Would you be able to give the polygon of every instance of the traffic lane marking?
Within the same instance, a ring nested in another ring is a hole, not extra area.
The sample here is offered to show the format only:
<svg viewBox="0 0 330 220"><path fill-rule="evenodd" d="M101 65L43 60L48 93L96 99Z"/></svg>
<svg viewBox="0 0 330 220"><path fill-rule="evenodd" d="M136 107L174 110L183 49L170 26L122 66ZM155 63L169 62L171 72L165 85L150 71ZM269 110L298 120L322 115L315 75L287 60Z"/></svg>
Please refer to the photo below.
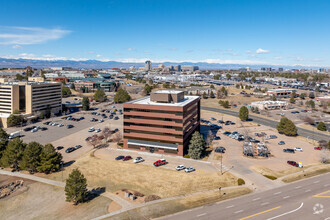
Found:
<svg viewBox="0 0 330 220"><path fill-rule="evenodd" d="M272 195L275 195L282 194L280 193L282 192L277 192Z"/></svg>
<svg viewBox="0 0 330 220"><path fill-rule="evenodd" d="M197 217L200 217L206 215L208 213L204 213L197 215Z"/></svg>
<svg viewBox="0 0 330 220"><path fill-rule="evenodd" d="M256 198L251 201L254 201L261 200L259 199L261 198Z"/></svg>
<svg viewBox="0 0 330 220"><path fill-rule="evenodd" d="M304 203L302 202L300 206L296 209L282 214L266 219L268 220L272 220L283 216L297 211L301 208L302 208L302 207Z"/></svg>
<svg viewBox="0 0 330 220"><path fill-rule="evenodd" d="M254 216L261 215L261 214L269 212L280 208L282 207L280 206L276 207L260 212L249 216L239 219L242 220L243 220L254 217Z"/></svg>
<svg viewBox="0 0 330 220"><path fill-rule="evenodd" d="M326 198L330 198L330 194L329 196L321 196L330 192L330 190L314 195L313 197L317 197Z"/></svg>
<svg viewBox="0 0 330 220"><path fill-rule="evenodd" d="M244 211L245 210L240 210L233 213L235 213L236 214Z"/></svg>

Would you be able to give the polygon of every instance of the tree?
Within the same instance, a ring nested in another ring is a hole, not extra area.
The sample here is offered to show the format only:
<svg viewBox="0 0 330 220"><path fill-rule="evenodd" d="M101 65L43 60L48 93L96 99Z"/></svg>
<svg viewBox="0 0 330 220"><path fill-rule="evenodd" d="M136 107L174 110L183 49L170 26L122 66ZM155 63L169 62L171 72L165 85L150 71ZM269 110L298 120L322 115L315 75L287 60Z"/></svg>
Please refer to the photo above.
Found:
<svg viewBox="0 0 330 220"><path fill-rule="evenodd" d="M21 161L26 144L20 139L19 138L15 138L9 142L6 148L3 153L1 160L1 164L6 167L12 167L16 170L18 169L20 161Z"/></svg>
<svg viewBox="0 0 330 220"><path fill-rule="evenodd" d="M31 173L35 173L37 170L37 168L40 164L40 155L42 151L43 146L40 144L36 142L30 142L25 149L23 155L22 160L19 165L20 168L24 170L28 170Z"/></svg>
<svg viewBox="0 0 330 220"><path fill-rule="evenodd" d="M225 101L221 100L220 99L219 104L225 108L229 108L230 107L229 102L228 100Z"/></svg>
<svg viewBox="0 0 330 220"><path fill-rule="evenodd" d="M271 97L272 102L273 101L277 101L277 99L275 95L273 94Z"/></svg>
<svg viewBox="0 0 330 220"><path fill-rule="evenodd" d="M299 97L302 99L305 99L306 95L305 93L301 93Z"/></svg>
<svg viewBox="0 0 330 220"><path fill-rule="evenodd" d="M228 96L228 92L226 88L224 86L219 90L222 92L224 96Z"/></svg>
<svg viewBox="0 0 330 220"><path fill-rule="evenodd" d="M92 136L88 138L88 139L87 143L91 145L91 147L92 145L94 149L97 145L101 144L100 143L100 139L99 141L98 134L97 136L96 134Z"/></svg>
<svg viewBox="0 0 330 220"><path fill-rule="evenodd" d="M21 81L25 78L20 74L16 74L16 80Z"/></svg>
<svg viewBox="0 0 330 220"><path fill-rule="evenodd" d="M0 166L1 164L1 160L3 152L6 148L7 147L9 135L1 128L0 129Z"/></svg>
<svg viewBox="0 0 330 220"><path fill-rule="evenodd" d="M113 134L113 141L117 143L117 144L121 141L123 137L121 132L115 132L117 133Z"/></svg>
<svg viewBox="0 0 330 220"><path fill-rule="evenodd" d="M44 119L45 117L44 112L41 112L39 116L39 119Z"/></svg>
<svg viewBox="0 0 330 220"><path fill-rule="evenodd" d="M303 121L311 125L314 125L315 124L315 120L310 117L306 116L303 118Z"/></svg>
<svg viewBox="0 0 330 220"><path fill-rule="evenodd" d="M219 80L220 79L220 75L216 75L213 77L215 80Z"/></svg>
<svg viewBox="0 0 330 220"><path fill-rule="evenodd" d="M98 102L102 102L105 101L106 97L106 96L103 90L98 89L94 94L93 99Z"/></svg>
<svg viewBox="0 0 330 220"><path fill-rule="evenodd" d="M152 92L153 87L148 84L146 84L144 88L144 92L146 95L150 94L151 90Z"/></svg>
<svg viewBox="0 0 330 220"><path fill-rule="evenodd" d="M230 80L231 78L231 76L228 72L226 75L227 80Z"/></svg>
<svg viewBox="0 0 330 220"><path fill-rule="evenodd" d="M82 102L82 108L84 111L88 111L90 108L90 102L88 97L83 97Z"/></svg>
<svg viewBox="0 0 330 220"><path fill-rule="evenodd" d="M114 97L114 101L117 103L121 103L126 102L130 100L131 100L131 98L127 91L122 89L119 89L116 93Z"/></svg>
<svg viewBox="0 0 330 220"><path fill-rule="evenodd" d="M194 159L200 159L203 155L204 154L206 149L206 145L202 135L197 131L195 131L190 141L188 152L189 156Z"/></svg>
<svg viewBox="0 0 330 220"><path fill-rule="evenodd" d="M19 112L15 110L13 114L12 114L8 117L7 122L9 127L14 126L20 125L23 121L23 117L19 114Z"/></svg>
<svg viewBox="0 0 330 220"><path fill-rule="evenodd" d="M241 87L239 86L241 85L237 84L234 86L238 89Z"/></svg>
<svg viewBox="0 0 330 220"><path fill-rule="evenodd" d="M70 89L68 87L64 86L62 86L62 97L68 97L72 94Z"/></svg>
<svg viewBox="0 0 330 220"><path fill-rule="evenodd" d="M75 90L75 84L73 82L70 86L70 89Z"/></svg>
<svg viewBox="0 0 330 220"><path fill-rule="evenodd" d="M206 92L204 90L203 95L203 99L207 99L208 98Z"/></svg>
<svg viewBox="0 0 330 220"><path fill-rule="evenodd" d="M239 111L239 119L240 117L241 121L245 121L247 120L249 115L249 111L247 107L246 106L242 106Z"/></svg>
<svg viewBox="0 0 330 220"><path fill-rule="evenodd" d="M305 105L308 107L311 107L313 110L315 107L315 102L312 100L308 100L310 101L306 101Z"/></svg>
<svg viewBox="0 0 330 220"><path fill-rule="evenodd" d="M255 80L257 79L253 76L251 80L253 82L257 81Z"/></svg>
<svg viewBox="0 0 330 220"><path fill-rule="evenodd" d="M210 86L211 89L215 89L215 87L212 83Z"/></svg>
<svg viewBox="0 0 330 220"><path fill-rule="evenodd" d="M37 170L40 172L43 172L47 174L51 172L56 171L60 169L60 165L62 160L62 155L58 152L57 152L52 144L45 144L47 145L43 146L42 151L40 155L40 162L38 168L37 166Z"/></svg>
<svg viewBox="0 0 330 220"><path fill-rule="evenodd" d="M103 132L102 130L102 134L104 137L106 142L108 142L110 138L111 138L113 133L112 132L110 128L108 127L104 127Z"/></svg>
<svg viewBox="0 0 330 220"><path fill-rule="evenodd" d="M277 124L277 129L280 134L284 134L288 136L296 136L297 134L297 129L293 122L287 118L286 117L282 117L278 125Z"/></svg>
<svg viewBox="0 0 330 220"><path fill-rule="evenodd" d="M210 97L213 98L215 98L215 96L212 90L210 93Z"/></svg>
<svg viewBox="0 0 330 220"><path fill-rule="evenodd" d="M317 128L318 130L322 131L326 131L327 128L326 127L325 123L321 121L321 122L318 123Z"/></svg>
<svg viewBox="0 0 330 220"><path fill-rule="evenodd" d="M88 194L87 185L87 181L83 174L76 168L69 175L68 179L66 179L65 192L66 197L66 201L71 202L73 202L75 206L79 203L85 202Z"/></svg>
<svg viewBox="0 0 330 220"><path fill-rule="evenodd" d="M315 97L315 95L312 91L310 94L309 92L309 97L310 99L314 99Z"/></svg>
<svg viewBox="0 0 330 220"><path fill-rule="evenodd" d="M289 101L290 103L294 104L295 102L295 98L293 97L291 97Z"/></svg>
<svg viewBox="0 0 330 220"><path fill-rule="evenodd" d="M173 83L171 86L172 89L175 89L176 87L175 83L174 85Z"/></svg>

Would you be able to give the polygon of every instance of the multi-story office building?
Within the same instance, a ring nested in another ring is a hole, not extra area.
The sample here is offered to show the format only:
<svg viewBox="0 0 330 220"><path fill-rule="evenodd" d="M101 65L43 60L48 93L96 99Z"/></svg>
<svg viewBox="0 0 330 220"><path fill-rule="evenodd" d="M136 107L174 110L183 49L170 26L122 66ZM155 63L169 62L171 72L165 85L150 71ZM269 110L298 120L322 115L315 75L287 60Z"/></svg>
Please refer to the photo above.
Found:
<svg viewBox="0 0 330 220"><path fill-rule="evenodd" d="M7 119L14 111L18 111L22 114L27 115L39 114L42 112L49 111L52 113L59 113L62 108L62 93L61 91L62 87L61 83L51 82L27 81L29 82L9 82L4 79L0 80L0 113L1 123L3 127L7 127Z"/></svg>
<svg viewBox="0 0 330 220"><path fill-rule="evenodd" d="M183 91L167 90L160 90L151 93L151 95L143 98L124 103L124 148L143 151L155 152L163 154L173 154L182 156L187 152L190 139L193 132L200 129L200 96L185 96Z"/></svg>
<svg viewBox="0 0 330 220"><path fill-rule="evenodd" d="M145 69L146 71L150 71L151 69L151 61L147 60L149 61L145 61Z"/></svg>

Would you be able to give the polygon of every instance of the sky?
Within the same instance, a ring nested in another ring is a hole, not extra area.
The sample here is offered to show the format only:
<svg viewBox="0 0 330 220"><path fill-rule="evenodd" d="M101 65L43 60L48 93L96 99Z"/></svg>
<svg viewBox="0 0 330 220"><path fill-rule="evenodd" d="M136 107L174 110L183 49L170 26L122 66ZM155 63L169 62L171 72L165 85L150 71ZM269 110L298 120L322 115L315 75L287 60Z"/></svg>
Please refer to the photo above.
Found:
<svg viewBox="0 0 330 220"><path fill-rule="evenodd" d="M146 0L28 0L0 0L0 58L20 58L54 60L58 59L71 60L84 60L89 59L106 61L143 62L148 59L154 62L182 62L186 61L228 64L260 64L322 66L330 67L330 0L324 0Z"/></svg>

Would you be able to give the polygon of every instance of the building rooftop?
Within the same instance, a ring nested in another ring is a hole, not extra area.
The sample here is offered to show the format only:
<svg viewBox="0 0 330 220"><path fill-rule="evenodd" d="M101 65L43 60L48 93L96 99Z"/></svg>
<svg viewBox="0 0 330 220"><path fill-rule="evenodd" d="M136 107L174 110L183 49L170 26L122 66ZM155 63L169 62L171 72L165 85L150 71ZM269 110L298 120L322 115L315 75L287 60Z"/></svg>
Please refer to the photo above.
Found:
<svg viewBox="0 0 330 220"><path fill-rule="evenodd" d="M179 102L167 103L162 103L150 101L150 96L148 96L138 99L127 102L125 103L132 104L149 105L169 106L176 107L182 107L186 105L195 100L201 98L198 96L184 96L184 99Z"/></svg>
<svg viewBox="0 0 330 220"><path fill-rule="evenodd" d="M162 93L171 94L178 94L182 92L183 91L173 90L158 90L153 92L154 93L158 93L158 94Z"/></svg>

